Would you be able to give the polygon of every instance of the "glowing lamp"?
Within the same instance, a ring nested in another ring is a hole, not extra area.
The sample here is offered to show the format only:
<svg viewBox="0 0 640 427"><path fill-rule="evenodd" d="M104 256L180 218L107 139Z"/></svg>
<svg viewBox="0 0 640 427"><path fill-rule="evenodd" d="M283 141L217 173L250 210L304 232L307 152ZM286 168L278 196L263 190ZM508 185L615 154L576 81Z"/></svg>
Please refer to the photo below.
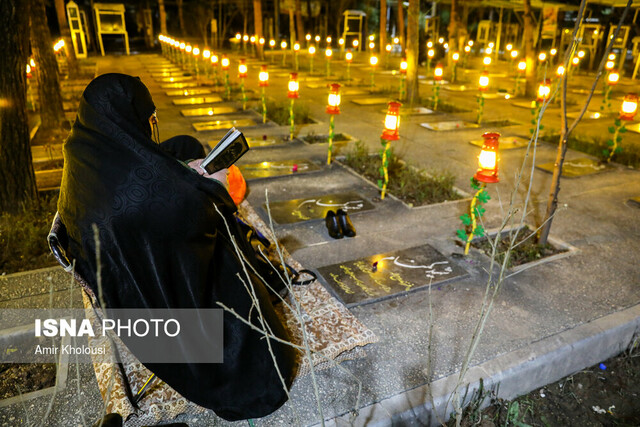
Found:
<svg viewBox="0 0 640 427"><path fill-rule="evenodd" d="M343 46L345 42L344 38L340 38L338 41L338 44L341 46Z"/></svg>
<svg viewBox="0 0 640 427"><path fill-rule="evenodd" d="M473 40L469 40L468 42L468 46L472 46L474 45L474 41Z"/></svg>
<svg viewBox="0 0 640 427"><path fill-rule="evenodd" d="M351 51L347 51L349 52L346 52L345 57L347 63L351 63L353 59L353 55Z"/></svg>
<svg viewBox="0 0 640 427"><path fill-rule="evenodd" d="M444 43L444 39L445 38L441 37L438 39L438 43L440 44L443 44Z"/></svg>
<svg viewBox="0 0 640 427"><path fill-rule="evenodd" d="M374 35L369 35L368 39L370 40L368 41L374 41L375 37Z"/></svg>
<svg viewBox="0 0 640 427"><path fill-rule="evenodd" d="M238 33L235 35L235 39L239 41L242 39L242 35L239 33Z"/></svg>
<svg viewBox="0 0 640 427"><path fill-rule="evenodd" d="M577 53L578 58L582 59L585 55L585 52L582 50Z"/></svg>
<svg viewBox="0 0 640 427"><path fill-rule="evenodd" d="M300 44L296 42L293 47L296 52L300 50Z"/></svg>
<svg viewBox="0 0 640 427"><path fill-rule="evenodd" d="M523 60L518 63L518 70L522 73L524 73L526 70L526 61Z"/></svg>
<svg viewBox="0 0 640 427"><path fill-rule="evenodd" d="M328 48L325 51L325 55L328 59L329 58L332 56L332 49Z"/></svg>
<svg viewBox="0 0 640 427"><path fill-rule="evenodd" d="M252 36L250 37L250 41L253 45L256 41L256 37L255 36Z"/></svg>
<svg viewBox="0 0 640 427"><path fill-rule="evenodd" d="M493 42L490 42L488 45L489 48L493 49L495 45Z"/></svg>
<svg viewBox="0 0 640 427"><path fill-rule="evenodd" d="M492 60L491 61L491 57L487 56L486 55L483 59L483 64L486 66L490 65Z"/></svg>
<svg viewBox="0 0 640 427"><path fill-rule="evenodd" d="M246 63L244 59L241 59L238 68L238 77L241 78L246 78L247 76L247 71L248 71Z"/></svg>
<svg viewBox="0 0 640 427"><path fill-rule="evenodd" d="M298 73L290 73L290 78L288 84L288 92L287 97L293 99L299 98L298 90L299 91Z"/></svg>
<svg viewBox="0 0 640 427"><path fill-rule="evenodd" d="M370 50L373 50L375 48L375 44L374 42L370 42L368 46Z"/></svg>
<svg viewBox="0 0 640 427"><path fill-rule="evenodd" d="M245 34L244 36L243 34L243 38L242 36L244 42L250 41L249 40L249 36Z"/></svg>
<svg viewBox="0 0 640 427"><path fill-rule="evenodd" d="M282 41L280 45L281 49L286 49L287 47L287 43L286 41Z"/></svg>
<svg viewBox="0 0 640 427"><path fill-rule="evenodd" d="M443 77L443 69L442 64L438 63L435 68L434 71L434 80L437 81L441 81Z"/></svg>
<svg viewBox="0 0 640 427"><path fill-rule="evenodd" d="M393 39L393 43L395 44L399 44L399 39L400 38L396 37Z"/></svg>
<svg viewBox="0 0 640 427"><path fill-rule="evenodd" d="M511 51L513 47L513 45L509 43L509 44L506 45L506 49L507 51Z"/></svg>
<svg viewBox="0 0 640 427"><path fill-rule="evenodd" d="M371 66L374 67L376 67L378 63L378 59L377 56L371 56L369 61Z"/></svg>
<svg viewBox="0 0 640 427"><path fill-rule="evenodd" d="M638 104L638 94L627 94L624 98L621 106L620 115L621 120L631 121L635 116L637 112Z"/></svg>
<svg viewBox="0 0 640 427"><path fill-rule="evenodd" d="M186 46L184 42L180 42L179 48L182 50L185 50Z"/></svg>
<svg viewBox="0 0 640 427"><path fill-rule="evenodd" d="M276 43L277 42L273 39L272 39L270 40L269 41L269 45L272 50L275 47Z"/></svg>
<svg viewBox="0 0 640 427"><path fill-rule="evenodd" d="M385 47L386 52L391 52L392 49L392 45L391 44L387 44Z"/></svg>
<svg viewBox="0 0 640 427"><path fill-rule="evenodd" d="M262 37L260 37L258 42L259 42L260 45L264 45L265 43L265 39Z"/></svg>
<svg viewBox="0 0 640 427"><path fill-rule="evenodd" d="M187 53L191 53L192 51L192 46L190 45L186 45L185 50Z"/></svg>
<svg viewBox="0 0 640 427"><path fill-rule="evenodd" d="M408 64L406 58L403 58L401 62L400 63L400 74L401 74L405 75L407 72Z"/></svg>
<svg viewBox="0 0 640 427"><path fill-rule="evenodd" d="M269 74L267 70L267 65L261 65L261 70L259 74L259 86L262 87L266 87L270 84L268 82L269 78Z"/></svg>
<svg viewBox="0 0 640 427"><path fill-rule="evenodd" d="M608 60L605 65L605 69L609 71L610 71L614 68L615 64L616 63L612 60Z"/></svg>
<svg viewBox="0 0 640 427"><path fill-rule="evenodd" d="M400 108L402 104L400 102L392 101L388 103L388 110L385 117L384 128L381 138L387 141L391 141L398 140L399 136Z"/></svg>
<svg viewBox="0 0 640 427"><path fill-rule="evenodd" d="M608 85L613 86L614 86L618 83L619 79L619 74L616 70L612 70L609 74L607 78L607 81Z"/></svg>
<svg viewBox="0 0 640 427"><path fill-rule="evenodd" d="M314 39L316 42L316 43L320 42L321 38L319 35L316 35L314 38Z"/></svg>
<svg viewBox="0 0 640 427"><path fill-rule="evenodd" d="M513 59L515 59L518 55L518 51L516 50L512 50L510 54Z"/></svg>
<svg viewBox="0 0 640 427"><path fill-rule="evenodd" d="M551 83L550 79L546 79L542 82L541 82L538 88L537 95L537 101L540 102L548 101L550 97L551 93Z"/></svg>
<svg viewBox="0 0 640 427"><path fill-rule="evenodd" d="M452 59L455 63L456 62L459 60L459 56L460 56L458 52L454 52L452 56Z"/></svg>
<svg viewBox="0 0 640 427"><path fill-rule="evenodd" d="M221 64L222 70L227 71L228 71L230 65L230 61L228 57L223 56L221 62Z"/></svg>
<svg viewBox="0 0 640 427"><path fill-rule="evenodd" d="M26 64L26 74L27 78L31 78L32 76L31 70L31 66L28 64Z"/></svg>
<svg viewBox="0 0 640 427"><path fill-rule="evenodd" d="M500 134L495 132L487 132L482 135L484 139L483 145L479 156L478 157L478 169L474 176L477 181L485 183L499 183L498 170L498 156L499 140Z"/></svg>
<svg viewBox="0 0 640 427"><path fill-rule="evenodd" d="M433 46L433 42L429 41L428 43L427 41L427 48L432 48Z"/></svg>
<svg viewBox="0 0 640 427"><path fill-rule="evenodd" d="M467 53L469 53L471 49L472 48L468 45L464 47L464 51Z"/></svg>
<svg viewBox="0 0 640 427"><path fill-rule="evenodd" d="M314 46L310 46L308 50L308 53L311 55L315 55L316 51L316 48Z"/></svg>
<svg viewBox="0 0 640 427"><path fill-rule="evenodd" d="M427 54L430 59L434 57L435 53L434 49L429 49L427 53Z"/></svg>
<svg viewBox="0 0 640 427"><path fill-rule="evenodd" d="M483 71L480 75L478 85L479 83L479 91L484 92L488 91L489 81L489 76L487 71Z"/></svg>
<svg viewBox="0 0 640 427"><path fill-rule="evenodd" d="M211 57L211 53L210 50L204 50L202 54L204 59L209 59Z"/></svg>
<svg viewBox="0 0 640 427"><path fill-rule="evenodd" d="M616 57L615 53L610 53L608 56L608 60L613 61L614 61Z"/></svg>
<svg viewBox="0 0 640 427"><path fill-rule="evenodd" d="M331 44L332 42L332 38L331 36L327 36L326 38L326 42L327 44Z"/></svg>
<svg viewBox="0 0 640 427"><path fill-rule="evenodd" d="M449 46L448 43L444 43L443 47L444 47L445 50L448 50Z"/></svg>
<svg viewBox="0 0 640 427"><path fill-rule="evenodd" d="M557 54L557 50L556 48L552 48L550 51L550 55L553 56L555 56Z"/></svg>
<svg viewBox="0 0 640 427"><path fill-rule="evenodd" d="M563 65L559 65L561 66L558 66L556 73L558 77L563 76L565 72L565 69Z"/></svg>
<svg viewBox="0 0 640 427"><path fill-rule="evenodd" d="M200 52L200 49L198 47L194 47L192 51L193 55L195 56L199 56Z"/></svg>
<svg viewBox="0 0 640 427"><path fill-rule="evenodd" d="M492 54L493 48L489 47L488 46L485 50L485 52L487 55Z"/></svg>
<svg viewBox="0 0 640 427"><path fill-rule="evenodd" d="M340 90L341 85L337 83L332 83L330 86L330 92L328 96L328 104L326 109L326 113L334 115L336 114L340 114L340 110L339 106L341 101Z"/></svg>
<svg viewBox="0 0 640 427"><path fill-rule="evenodd" d="M215 65L217 65L219 61L219 59L218 55L214 54L212 55L211 56L211 63Z"/></svg>
<svg viewBox="0 0 640 427"><path fill-rule="evenodd" d="M579 64L580 60L580 58L578 57L573 57L572 59L572 63L575 67L576 66Z"/></svg>
<svg viewBox="0 0 640 427"><path fill-rule="evenodd" d="M308 33L305 37L305 39L307 42L311 40L311 35L309 34Z"/></svg>
<svg viewBox="0 0 640 427"><path fill-rule="evenodd" d="M541 52L538 57L538 58L540 62L544 62L546 60L547 56L545 52Z"/></svg>
<svg viewBox="0 0 640 427"><path fill-rule="evenodd" d="M357 48L359 45L359 41L356 39L355 39L352 44L354 48Z"/></svg>

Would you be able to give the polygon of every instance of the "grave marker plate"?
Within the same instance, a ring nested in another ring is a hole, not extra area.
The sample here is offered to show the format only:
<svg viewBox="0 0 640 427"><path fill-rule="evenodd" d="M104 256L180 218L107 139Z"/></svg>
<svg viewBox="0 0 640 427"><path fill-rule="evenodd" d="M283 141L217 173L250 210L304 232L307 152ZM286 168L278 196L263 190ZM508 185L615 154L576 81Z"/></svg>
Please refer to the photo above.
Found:
<svg viewBox="0 0 640 427"><path fill-rule="evenodd" d="M246 137L246 139L250 148L268 146L285 142L281 138L269 137L265 138L259 137ZM217 142L215 140L213 147Z"/></svg>
<svg viewBox="0 0 640 427"><path fill-rule="evenodd" d="M161 72L152 72L151 76L155 79L163 78L178 77L191 77L191 74L187 72L181 71L165 71Z"/></svg>
<svg viewBox="0 0 640 427"><path fill-rule="evenodd" d="M448 85L443 88L444 89L448 91L462 92L474 90L477 90L477 87L473 87L469 85L455 84L451 84L453 85Z"/></svg>
<svg viewBox="0 0 640 427"><path fill-rule="evenodd" d="M566 160L564 161L562 171L562 177L575 178L583 176L595 174L611 169L611 166L599 162L588 158L576 158L578 159ZM541 164L535 166L539 169L549 173L553 173L554 167L554 162Z"/></svg>
<svg viewBox="0 0 640 427"><path fill-rule="evenodd" d="M241 171L246 180L283 176L286 175L294 175L321 170L319 166L307 159L295 159L293 160L265 162L250 164L241 164L237 165ZM294 166L298 168L294 173Z"/></svg>
<svg viewBox="0 0 640 427"><path fill-rule="evenodd" d="M401 107L400 110L400 115L402 116L413 115L422 115L433 114L433 110L423 107L419 107L407 108ZM384 109L379 111L383 112L381 113L386 113L387 111L388 110Z"/></svg>
<svg viewBox="0 0 640 427"><path fill-rule="evenodd" d="M433 86L434 84L434 80L425 80L427 79L418 82L421 84L429 85ZM441 87L449 84L449 81L445 80L441 80L439 83Z"/></svg>
<svg viewBox="0 0 640 427"><path fill-rule="evenodd" d="M527 109L531 109L536 108L535 103L536 103L535 99L534 101L516 101L511 104L512 105L518 107Z"/></svg>
<svg viewBox="0 0 640 427"><path fill-rule="evenodd" d="M442 122L432 122L422 123L419 125L429 130L438 131L448 131L469 129L473 128L477 128L480 126L476 123L461 121L444 121Z"/></svg>
<svg viewBox="0 0 640 427"><path fill-rule="evenodd" d="M343 96L363 95L368 94L368 91L362 89L358 89L346 88L345 90L341 92Z"/></svg>
<svg viewBox="0 0 640 427"><path fill-rule="evenodd" d="M218 95L210 95L212 96L200 97L196 97L176 99L172 100L174 105L196 105L208 103L217 103L222 101L222 98Z"/></svg>
<svg viewBox="0 0 640 427"><path fill-rule="evenodd" d="M313 76L306 76L308 77L303 77L301 80L305 82L315 82L319 81L323 79L323 77Z"/></svg>
<svg viewBox="0 0 640 427"><path fill-rule="evenodd" d="M520 148L525 147L529 144L529 139L517 136L500 136L499 141L499 150L506 150ZM471 144L477 146L482 147L485 139L476 139L470 141Z"/></svg>
<svg viewBox="0 0 640 427"><path fill-rule="evenodd" d="M588 111L581 117L584 119L589 119L594 120L607 117L605 116L607 115L600 112L586 110ZM580 113L579 111L576 111L572 112L568 112L567 115L568 118L576 119L579 117Z"/></svg>
<svg viewBox="0 0 640 427"><path fill-rule="evenodd" d="M181 114L185 117L213 116L214 115L230 114L238 111L238 109L234 107L211 107L207 108L199 108L187 109L181 110Z"/></svg>
<svg viewBox="0 0 640 427"><path fill-rule="evenodd" d="M256 126L256 121L249 119L238 119L236 120L219 120L215 121L201 122L193 123L192 125L195 130L199 132L202 131L207 131L223 129L229 130L233 127L241 128L242 127L247 127Z"/></svg>
<svg viewBox="0 0 640 427"><path fill-rule="evenodd" d="M311 89L317 89L326 88L328 84L324 83L308 83L306 86Z"/></svg>
<svg viewBox="0 0 640 427"><path fill-rule="evenodd" d="M196 88L192 89L178 90L166 91L166 95L169 96L186 96L201 95L210 94L214 92L210 89L206 88Z"/></svg>
<svg viewBox="0 0 640 427"><path fill-rule="evenodd" d="M160 87L163 89L176 89L193 88L198 86L198 83L194 81L190 81L192 82L176 83L172 83L162 84Z"/></svg>
<svg viewBox="0 0 640 427"><path fill-rule="evenodd" d="M273 220L279 224L288 224L301 222L316 219L323 219L329 210L336 210L341 208L350 214L363 211L374 209L374 206L365 198L354 192L347 192L345 193L337 193L321 196L277 202L270 202L270 210ZM266 206L263 207L266 213Z"/></svg>
<svg viewBox="0 0 640 427"><path fill-rule="evenodd" d="M405 295L420 289L428 289L429 285L438 284L467 275L466 271L452 262L430 245L424 245L400 251L380 254L369 257L319 268L318 270L329 286L347 307L351 307L383 300L391 297Z"/></svg>
<svg viewBox="0 0 640 427"><path fill-rule="evenodd" d="M354 99L350 101L358 105L365 106L371 105L386 104L390 101L388 97L369 97L371 98L366 98Z"/></svg>
<svg viewBox="0 0 640 427"><path fill-rule="evenodd" d="M170 77L154 79L158 82L164 83L181 82L187 82L194 81L194 78L190 76L177 76L173 77Z"/></svg>
<svg viewBox="0 0 640 427"><path fill-rule="evenodd" d="M626 129L631 132L638 133L640 133L640 123L631 123L633 124L629 124L625 125Z"/></svg>

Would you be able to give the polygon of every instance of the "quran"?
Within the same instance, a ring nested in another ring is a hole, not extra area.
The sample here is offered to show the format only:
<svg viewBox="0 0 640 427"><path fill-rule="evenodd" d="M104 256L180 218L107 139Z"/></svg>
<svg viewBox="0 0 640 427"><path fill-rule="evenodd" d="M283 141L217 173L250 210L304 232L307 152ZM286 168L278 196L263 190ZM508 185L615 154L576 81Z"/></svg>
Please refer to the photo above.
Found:
<svg viewBox="0 0 640 427"><path fill-rule="evenodd" d="M204 159L200 167L209 174L214 173L222 169L228 168L233 164L249 150L248 144L242 132L233 127L216 145Z"/></svg>

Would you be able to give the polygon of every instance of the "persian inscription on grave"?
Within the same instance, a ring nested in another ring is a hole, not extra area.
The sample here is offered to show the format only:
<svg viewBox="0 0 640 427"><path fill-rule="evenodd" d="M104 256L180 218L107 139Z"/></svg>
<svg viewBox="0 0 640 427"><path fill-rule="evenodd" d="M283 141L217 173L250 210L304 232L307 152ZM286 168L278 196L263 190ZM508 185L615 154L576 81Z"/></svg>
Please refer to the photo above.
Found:
<svg viewBox="0 0 640 427"><path fill-rule="evenodd" d="M380 254L365 258L319 268L321 275L326 278L327 283L344 303L351 306L378 301L396 295L401 295L456 277L467 275L464 270L451 262L429 244L392 253Z"/></svg>
<svg viewBox="0 0 640 427"><path fill-rule="evenodd" d="M272 217L278 224L288 224L307 220L324 218L326 214L329 210L343 209L349 213L359 212L375 208L370 202L358 194L353 192L348 192L308 198L270 203L270 209Z"/></svg>

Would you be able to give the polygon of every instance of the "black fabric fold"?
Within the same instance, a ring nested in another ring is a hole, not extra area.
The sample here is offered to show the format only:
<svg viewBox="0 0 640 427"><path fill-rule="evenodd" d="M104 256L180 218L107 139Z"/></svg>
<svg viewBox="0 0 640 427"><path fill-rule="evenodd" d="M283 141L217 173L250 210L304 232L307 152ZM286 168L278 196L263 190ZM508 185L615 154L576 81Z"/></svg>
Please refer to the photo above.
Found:
<svg viewBox="0 0 640 427"><path fill-rule="evenodd" d="M108 308L219 308L218 301L232 308L241 316L261 328L250 298L240 278L245 278L240 257L255 263L255 255L235 221L236 208L226 189L218 182L202 177L178 161L152 141L148 118L156 110L149 91L138 78L120 74L106 74L95 79L86 88L80 102L77 119L64 146L65 163L58 209L69 235L69 253L76 261L76 269L98 295L93 224L97 226L100 244L102 291L101 299ZM263 334L253 330L229 313L224 313L224 362L220 364L146 364L149 369L188 399L214 411L228 421L261 417L274 411L286 401L286 393L279 378L278 369L290 388L295 368L295 355L291 347L269 340L279 369L274 363ZM267 290L258 278L249 272L249 284L257 294L266 322L276 336L288 341L288 334L276 315ZM236 242L242 253L238 257L232 241ZM194 325L206 334L208 325Z"/></svg>

